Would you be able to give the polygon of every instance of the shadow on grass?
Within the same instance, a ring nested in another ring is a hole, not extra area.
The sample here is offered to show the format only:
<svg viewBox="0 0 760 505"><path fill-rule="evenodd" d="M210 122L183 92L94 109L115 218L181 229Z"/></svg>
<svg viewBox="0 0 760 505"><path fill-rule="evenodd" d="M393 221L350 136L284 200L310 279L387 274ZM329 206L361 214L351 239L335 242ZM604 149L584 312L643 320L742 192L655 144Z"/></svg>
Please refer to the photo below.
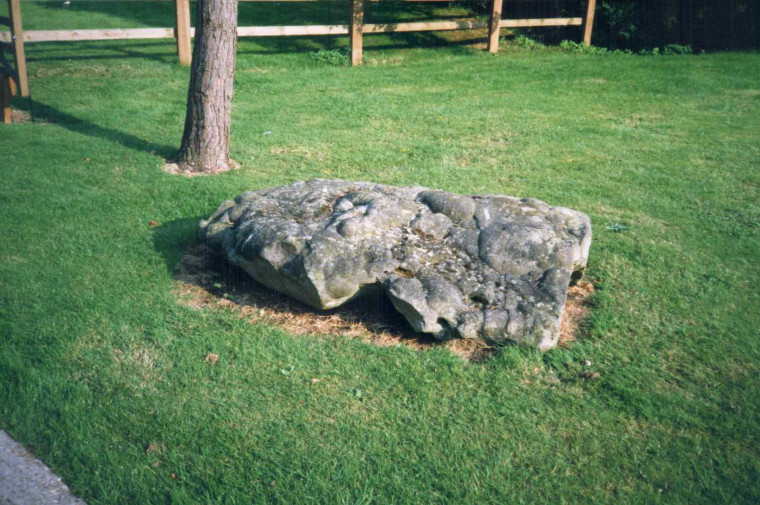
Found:
<svg viewBox="0 0 760 505"><path fill-rule="evenodd" d="M119 144L131 149L152 153L168 159L176 154L177 148L147 141L131 134L107 127L102 126L61 111L47 104L30 99L23 99L18 103L21 109L31 113L35 122L45 122L55 124L73 132Z"/></svg>
<svg viewBox="0 0 760 505"><path fill-rule="evenodd" d="M242 3L238 8L238 26L306 25L325 25L348 24L351 13L351 4L346 0L327 0L314 2L291 2L285 5L270 2L256 3ZM135 23L143 26L172 27L175 23L174 7L170 5L151 5L151 2L141 2L103 0L99 1L73 1L64 10L63 3L52 2L40 3L40 7L50 11L54 15L87 19L93 15L105 15L114 19L121 19L133 27ZM445 0L436 2L406 3L400 1L394 2L372 3L365 5L365 23L383 23L414 22L436 20L445 20L464 17L461 7L458 11L442 11L440 7L451 5ZM191 4L190 12L191 24L195 26L196 6ZM90 29L97 29L99 26L86 26Z"/></svg>
<svg viewBox="0 0 760 505"><path fill-rule="evenodd" d="M206 218L208 216L197 216L174 220L167 223L163 223L153 229L153 235L152 237L154 249L161 255L165 262L167 270L171 273L175 274L184 251L197 243L197 229L199 221Z"/></svg>
<svg viewBox="0 0 760 505"><path fill-rule="evenodd" d="M168 270L177 281L175 292L180 303L199 310L210 308L232 311L247 322L270 324L296 336L323 335L357 338L378 346L395 346L400 345L419 350L444 347L468 361L481 361L491 356L494 349L478 342L458 340L441 343L428 336L416 333L380 289L363 297L331 310L317 310L259 284L243 270L231 264L195 239L197 225L201 217L181 219L156 227L153 234L154 247L164 258Z"/></svg>
<svg viewBox="0 0 760 505"><path fill-rule="evenodd" d="M28 46L26 57L27 62L39 62L70 61L74 59L91 60L106 60L139 59L150 60L165 64L178 64L176 46L173 40L158 40L137 40L129 41L129 45L125 46L115 43L123 41L84 41L45 43L44 47L35 45ZM45 54L51 50L59 51L70 48L69 54L61 56Z"/></svg>
<svg viewBox="0 0 760 505"><path fill-rule="evenodd" d="M113 41L95 42L64 42L48 46L44 49L33 49L27 53L27 62L41 62L70 61L74 59L97 61L139 59L148 60L163 64L178 64L174 40L157 40L140 42L130 41L129 46L115 45ZM464 52L471 51L472 44L483 44L487 40L478 32L468 36L461 36L454 40L433 32L408 32L365 37L364 47L366 51L373 51L434 47L445 47ZM263 37L242 39L238 46L238 56L251 55L274 55L295 54L347 47L344 36L321 36L317 37ZM61 49L61 44L65 44L72 49L65 55L53 55L45 54L48 48Z"/></svg>

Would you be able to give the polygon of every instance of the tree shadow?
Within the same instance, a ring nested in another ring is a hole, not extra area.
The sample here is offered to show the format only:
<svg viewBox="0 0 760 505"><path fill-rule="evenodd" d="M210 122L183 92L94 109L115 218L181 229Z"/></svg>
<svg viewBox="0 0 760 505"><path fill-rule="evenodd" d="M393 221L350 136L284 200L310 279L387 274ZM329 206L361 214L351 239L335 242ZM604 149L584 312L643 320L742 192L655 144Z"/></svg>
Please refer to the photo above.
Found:
<svg viewBox="0 0 760 505"><path fill-rule="evenodd" d="M177 148L147 141L128 133L111 128L102 126L61 111L47 104L31 99L22 99L19 103L21 109L30 113L36 122L43 122L55 124L73 132L119 144L130 149L151 153L165 158L169 158L176 154Z"/></svg>
<svg viewBox="0 0 760 505"><path fill-rule="evenodd" d="M200 217L178 219L156 227L153 236L154 247L164 259L168 270L176 281L175 293L180 303L199 310L216 309L233 311L241 318L249 322L273 325L293 335L300 336L326 335L356 338L380 346L404 346L419 350L445 347L467 361L480 361L490 357L494 349L473 341L455 340L444 343L414 331L400 313L396 311L381 289L370 292L365 296L334 309L318 310L259 284L243 270L231 264L196 239L196 230Z"/></svg>

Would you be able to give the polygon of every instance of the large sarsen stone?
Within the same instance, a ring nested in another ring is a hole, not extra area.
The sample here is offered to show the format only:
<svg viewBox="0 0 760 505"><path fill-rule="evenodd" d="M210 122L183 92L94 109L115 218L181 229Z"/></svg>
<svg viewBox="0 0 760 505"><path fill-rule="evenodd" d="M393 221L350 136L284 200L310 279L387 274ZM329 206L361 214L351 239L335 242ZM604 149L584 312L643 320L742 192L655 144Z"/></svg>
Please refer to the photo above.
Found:
<svg viewBox="0 0 760 505"><path fill-rule="evenodd" d="M199 234L210 246L261 283L322 310L336 307L372 289L381 288L416 331L428 333L441 340L453 338L479 339L491 343L512 341L545 350L556 345L570 280L579 278L586 265L591 238L591 223L585 214L565 208L553 207L539 200L497 195L462 195L416 187L396 187L371 183L316 179L275 188L243 193L233 200L223 202L210 218L200 223Z"/></svg>

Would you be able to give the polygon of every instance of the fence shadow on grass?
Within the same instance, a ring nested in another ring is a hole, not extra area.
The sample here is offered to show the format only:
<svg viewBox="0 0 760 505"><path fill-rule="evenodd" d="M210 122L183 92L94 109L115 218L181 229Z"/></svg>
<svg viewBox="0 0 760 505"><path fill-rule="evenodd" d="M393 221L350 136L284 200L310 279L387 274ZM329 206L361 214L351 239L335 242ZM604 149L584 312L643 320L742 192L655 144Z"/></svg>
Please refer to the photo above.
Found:
<svg viewBox="0 0 760 505"><path fill-rule="evenodd" d="M82 61L99 61L137 59L149 60L164 64L178 64L176 51L173 41L136 43L132 40L128 47L117 47L111 44L100 42L89 43L85 42L76 42L71 51L64 55L50 55L50 49L34 45L27 45L27 62L48 62L77 60ZM56 52L60 51L61 45L57 45Z"/></svg>
<svg viewBox="0 0 760 505"><path fill-rule="evenodd" d="M40 46L33 44L28 46L27 61L39 63L46 62L79 60L96 61L139 59L149 60L164 64L178 64L175 41L168 39L152 41L130 41L126 45L119 41L58 43L54 46ZM365 50L373 52L387 50L433 47L444 47L456 50L470 51L470 45L486 43L486 39L482 33L474 32L453 40L434 32L408 32L365 36ZM238 45L238 55L279 55L309 52L347 47L344 36L305 37L262 37L241 39ZM61 55L63 44L70 46L70 50Z"/></svg>
<svg viewBox="0 0 760 505"><path fill-rule="evenodd" d="M95 29L100 27L90 25L85 21L92 15L124 20L114 22L117 26L121 23L125 27L172 27L175 23L174 5L169 3L102 0L100 1L73 1L64 9L63 3L47 2L38 6L49 11L54 15L84 20L73 24L82 29ZM238 26L314 25L345 24L349 22L351 10L349 1L338 2L329 0L314 2L286 2L287 7L276 2L242 3L238 6ZM445 1L438 5L434 3L412 3L394 2L370 3L365 8L366 23L384 23L413 22L461 18L467 14L472 15L472 9L461 6L442 7ZM195 5L190 5L191 23L195 26Z"/></svg>

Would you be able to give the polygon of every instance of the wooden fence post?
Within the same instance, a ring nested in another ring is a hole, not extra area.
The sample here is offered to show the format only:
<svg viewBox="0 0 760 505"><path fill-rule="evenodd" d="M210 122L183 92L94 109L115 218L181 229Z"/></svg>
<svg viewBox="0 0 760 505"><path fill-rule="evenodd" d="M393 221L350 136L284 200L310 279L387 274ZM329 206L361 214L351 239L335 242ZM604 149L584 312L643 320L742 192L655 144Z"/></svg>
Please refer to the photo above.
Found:
<svg viewBox="0 0 760 505"><path fill-rule="evenodd" d="M175 35L177 43L178 57L181 65L190 65L192 57L190 30L191 26L190 15L190 9L189 0L174 0L175 6L176 16Z"/></svg>
<svg viewBox="0 0 760 505"><path fill-rule="evenodd" d="M7 82L9 86L10 94L11 99L14 95L15 96L18 92L15 80L10 76L6 76L8 77L8 81Z"/></svg>
<svg viewBox="0 0 760 505"><path fill-rule="evenodd" d="M349 31L351 55L351 66L357 66L362 64L363 42L362 38L363 36L363 0L351 0L351 13L349 27Z"/></svg>
<svg viewBox="0 0 760 505"><path fill-rule="evenodd" d="M11 115L10 101L11 97L10 77L4 74L0 74L0 115L3 123L11 124L12 120Z"/></svg>
<svg viewBox="0 0 760 505"><path fill-rule="evenodd" d="M11 40L13 47L16 72L17 86L19 89L21 96L29 97L29 84L27 71L23 38L23 34L20 5L20 0L9 0L9 9L11 25Z"/></svg>
<svg viewBox="0 0 760 505"><path fill-rule="evenodd" d="M587 0L587 7L583 25L583 43L588 46L592 45L591 44L592 35L594 19L595 12L596 0Z"/></svg>
<svg viewBox="0 0 760 505"><path fill-rule="evenodd" d="M498 49L500 33L500 26L502 11L503 0L492 0L489 24L489 31L488 50L492 53L497 53Z"/></svg>

